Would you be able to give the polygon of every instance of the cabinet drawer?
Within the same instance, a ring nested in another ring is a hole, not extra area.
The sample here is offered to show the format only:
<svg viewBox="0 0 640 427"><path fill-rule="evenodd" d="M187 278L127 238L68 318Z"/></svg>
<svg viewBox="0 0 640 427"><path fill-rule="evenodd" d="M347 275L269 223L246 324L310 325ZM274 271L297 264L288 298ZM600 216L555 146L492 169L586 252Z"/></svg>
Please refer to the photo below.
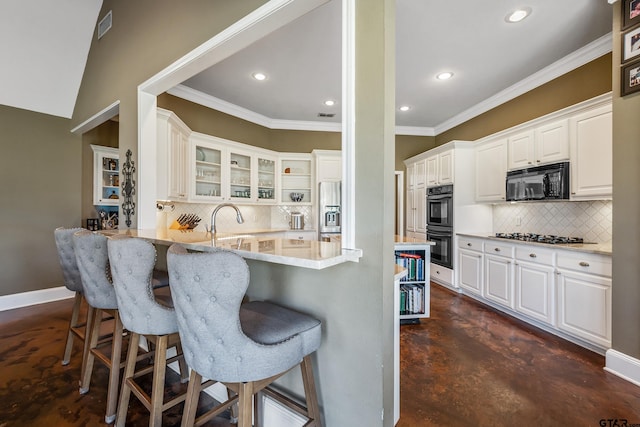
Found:
<svg viewBox="0 0 640 427"><path fill-rule="evenodd" d="M476 251L477 251L481 252L483 248L483 242L480 240L469 238L463 237L459 237L458 240L458 247L461 249Z"/></svg>
<svg viewBox="0 0 640 427"><path fill-rule="evenodd" d="M549 250L544 249L530 246L517 246L515 249L515 258L518 260L525 261L538 264L553 266L554 258L554 252Z"/></svg>
<svg viewBox="0 0 640 427"><path fill-rule="evenodd" d="M430 277L435 280L441 282L451 285L453 285L453 272L452 270L433 263L431 263L430 268Z"/></svg>
<svg viewBox="0 0 640 427"><path fill-rule="evenodd" d="M612 266L611 257L601 255L589 254L583 254L575 252L571 252L559 251L557 257L557 264L558 268L566 269L590 274L594 274L609 277L612 275Z"/></svg>
<svg viewBox="0 0 640 427"><path fill-rule="evenodd" d="M513 245L498 243L491 241L487 241L484 245L484 253L507 257L511 258L513 257L514 249Z"/></svg>

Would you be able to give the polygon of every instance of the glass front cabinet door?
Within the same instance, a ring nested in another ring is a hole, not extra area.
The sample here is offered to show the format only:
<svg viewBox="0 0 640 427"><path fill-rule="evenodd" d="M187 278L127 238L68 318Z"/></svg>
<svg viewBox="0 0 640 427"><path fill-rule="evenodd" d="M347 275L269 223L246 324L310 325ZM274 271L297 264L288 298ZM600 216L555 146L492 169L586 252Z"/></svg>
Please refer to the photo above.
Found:
<svg viewBox="0 0 640 427"><path fill-rule="evenodd" d="M223 178L223 164L224 152L222 148L206 138L200 138L196 135L192 135L190 139L191 145L191 150L190 157L194 166L190 168L192 177L191 193L191 199L204 201L217 200L223 200L224 195Z"/></svg>
<svg viewBox="0 0 640 427"><path fill-rule="evenodd" d="M93 192L93 204L97 206L118 206L120 194L119 179L120 165L119 160L118 149L114 148L95 145L91 145L94 155Z"/></svg>

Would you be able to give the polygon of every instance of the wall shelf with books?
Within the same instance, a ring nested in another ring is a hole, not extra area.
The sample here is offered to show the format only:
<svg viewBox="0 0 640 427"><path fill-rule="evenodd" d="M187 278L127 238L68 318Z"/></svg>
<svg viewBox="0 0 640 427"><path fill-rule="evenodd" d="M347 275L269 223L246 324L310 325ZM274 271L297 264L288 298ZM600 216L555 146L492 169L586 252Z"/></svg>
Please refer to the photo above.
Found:
<svg viewBox="0 0 640 427"><path fill-rule="evenodd" d="M430 243L402 243L396 242L395 249L395 263L407 270L407 275L400 281L398 290L399 294L399 311L401 324L414 323L419 323L419 318L428 318L430 315L430 285L429 280L430 274L429 270L430 266Z"/></svg>

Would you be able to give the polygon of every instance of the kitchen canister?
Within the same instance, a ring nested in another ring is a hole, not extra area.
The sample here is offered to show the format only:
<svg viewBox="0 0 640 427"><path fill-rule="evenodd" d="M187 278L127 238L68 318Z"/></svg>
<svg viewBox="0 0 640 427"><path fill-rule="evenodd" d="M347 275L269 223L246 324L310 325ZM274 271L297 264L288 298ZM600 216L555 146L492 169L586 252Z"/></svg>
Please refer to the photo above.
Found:
<svg viewBox="0 0 640 427"><path fill-rule="evenodd" d="M300 230L304 229L304 215L300 212L291 212L290 217L290 229L295 230Z"/></svg>

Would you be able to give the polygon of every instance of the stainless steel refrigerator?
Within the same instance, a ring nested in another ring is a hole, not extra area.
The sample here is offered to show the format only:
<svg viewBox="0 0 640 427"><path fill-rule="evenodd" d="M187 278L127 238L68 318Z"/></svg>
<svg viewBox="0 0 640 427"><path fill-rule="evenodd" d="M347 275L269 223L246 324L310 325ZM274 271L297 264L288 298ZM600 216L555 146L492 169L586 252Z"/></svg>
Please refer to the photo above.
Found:
<svg viewBox="0 0 640 427"><path fill-rule="evenodd" d="M318 197L318 202L319 210L318 214L319 224L319 240L324 241L331 241L332 238L339 237L341 232L341 182L327 182L319 182Z"/></svg>

